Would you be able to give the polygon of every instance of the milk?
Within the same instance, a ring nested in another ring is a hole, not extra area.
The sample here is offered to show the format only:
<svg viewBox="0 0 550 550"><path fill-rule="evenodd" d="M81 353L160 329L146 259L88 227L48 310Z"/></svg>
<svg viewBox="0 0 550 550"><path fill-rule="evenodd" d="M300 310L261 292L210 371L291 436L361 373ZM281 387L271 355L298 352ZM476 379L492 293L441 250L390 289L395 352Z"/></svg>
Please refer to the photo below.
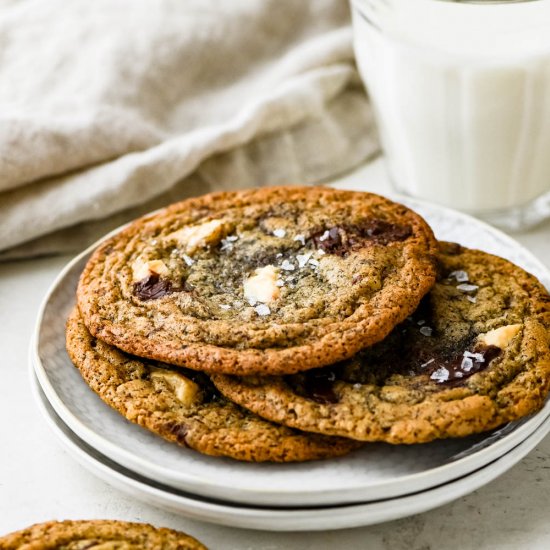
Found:
<svg viewBox="0 0 550 550"><path fill-rule="evenodd" d="M408 194L474 213L503 210L527 205L550 190L550 0L535 0L524 2L461 3L438 0L355 0L353 14L355 49L359 70L367 86L375 112L391 178L399 190Z"/></svg>

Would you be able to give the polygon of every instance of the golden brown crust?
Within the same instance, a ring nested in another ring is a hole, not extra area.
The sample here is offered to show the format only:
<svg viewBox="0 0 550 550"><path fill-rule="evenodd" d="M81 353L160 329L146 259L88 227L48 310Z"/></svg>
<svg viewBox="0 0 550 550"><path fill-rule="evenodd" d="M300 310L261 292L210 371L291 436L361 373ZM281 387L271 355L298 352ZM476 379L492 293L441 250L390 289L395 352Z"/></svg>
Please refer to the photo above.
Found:
<svg viewBox="0 0 550 550"><path fill-rule="evenodd" d="M206 550L205 546L192 537L181 532L165 528L156 528L151 525L147 524L108 520L86 520L76 521L68 520L64 521L52 521L33 525L25 529L0 537L0 550L93 550L97 548L103 550Z"/></svg>
<svg viewBox="0 0 550 550"><path fill-rule="evenodd" d="M76 307L67 321L67 348L69 355L87 383L105 402L127 418L168 440L212 456L224 456L244 461L263 462L293 462L319 459L342 455L358 447L357 443L346 439L327 437L304 433L268 422L228 401L216 391L206 376L196 372L179 369L178 373L189 375L200 388L196 399L187 404L178 399L176 391L169 383L150 375L153 371L171 373L170 366L159 363L153 363L129 356L92 336L86 328Z"/></svg>
<svg viewBox="0 0 550 550"><path fill-rule="evenodd" d="M461 437L491 429L534 412L542 407L550 390L550 295L533 276L505 260L479 251L443 244L440 258L442 271L438 281L417 312L382 342L336 367L321 369L290 377L234 377L218 375L212 377L215 384L227 397L268 419L308 431L351 437L365 441L384 441L392 443L419 443L447 437ZM500 327L515 327L515 334L501 351L493 349L497 356L486 363L465 363L468 372L462 366L465 351L483 352L482 335ZM456 272L467 272L468 282L456 280ZM322 392L310 386L320 379ZM330 398L322 402L323 391Z"/></svg>
<svg viewBox="0 0 550 550"><path fill-rule="evenodd" d="M99 247L86 266L78 286L78 303L86 324L95 336L130 353L206 372L283 374L326 365L351 356L357 351L380 340L410 313L433 284L435 243L432 232L423 219L405 207L373 194L318 188L284 187L208 195L173 205L153 216L139 220ZM181 260L176 264L177 249L158 248L168 235L184 227L222 218L240 240L230 246L231 254L217 246L194 252L193 265L187 269ZM259 316L242 298L242 277L255 267L285 261L285 253L292 261L295 280L288 278L282 289L283 297L271 305L268 317ZM144 301L136 297L130 266L145 251L169 265L170 276L177 272L178 280L168 284L182 290ZM322 245L314 230L336 227L349 248L320 256ZM299 269L296 257L319 252L320 268ZM382 236L360 225L374 220L387 231ZM286 229L286 237L277 239L270 233L278 222ZM234 275L233 287L226 283Z"/></svg>

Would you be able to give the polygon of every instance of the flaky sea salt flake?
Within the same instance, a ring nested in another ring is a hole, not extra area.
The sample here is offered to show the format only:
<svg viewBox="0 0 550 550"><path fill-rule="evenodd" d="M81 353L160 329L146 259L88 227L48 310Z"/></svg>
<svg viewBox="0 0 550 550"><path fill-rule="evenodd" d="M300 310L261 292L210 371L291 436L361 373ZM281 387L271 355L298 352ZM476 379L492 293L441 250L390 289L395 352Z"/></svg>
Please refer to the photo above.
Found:
<svg viewBox="0 0 550 550"><path fill-rule="evenodd" d="M470 292L478 290L479 286L477 285L470 284L464 283L457 285L457 289L463 292Z"/></svg>
<svg viewBox="0 0 550 550"><path fill-rule="evenodd" d="M435 361L434 357L426 362L420 365L420 368L424 368L426 367Z"/></svg>
<svg viewBox="0 0 550 550"><path fill-rule="evenodd" d="M279 228L280 229L276 229L273 231L273 235L279 238L284 238L286 235L286 230Z"/></svg>
<svg viewBox="0 0 550 550"><path fill-rule="evenodd" d="M270 314L271 312L270 308L266 305L264 304L260 304L255 307L255 309L256 313L261 316L265 316Z"/></svg>
<svg viewBox="0 0 550 550"><path fill-rule="evenodd" d="M184 254L182 255L183 259L187 265L188 266L190 266L194 264L196 262L191 257L186 254Z"/></svg>
<svg viewBox="0 0 550 550"><path fill-rule="evenodd" d="M227 304L224 304L220 305L220 308L224 310L228 310L231 309L231 306Z"/></svg>
<svg viewBox="0 0 550 550"><path fill-rule="evenodd" d="M428 337L432 336L433 330L431 327L426 326L422 326L420 329L420 333L425 336L429 336Z"/></svg>
<svg viewBox="0 0 550 550"><path fill-rule="evenodd" d="M448 370L444 367L440 367L432 373L430 377L431 379L441 383L449 380L449 376L450 374Z"/></svg>
<svg viewBox="0 0 550 550"><path fill-rule="evenodd" d="M461 369L466 372L470 372L474 365L472 358L468 357L463 357L461 364Z"/></svg>
<svg viewBox="0 0 550 550"><path fill-rule="evenodd" d="M319 265L319 261L312 258L311 260L310 258L308 263L314 267L318 267Z"/></svg>
<svg viewBox="0 0 550 550"><path fill-rule="evenodd" d="M299 268L303 268L308 262L312 255L312 251L302 255L297 255L296 258L298 262L298 266Z"/></svg>
<svg viewBox="0 0 550 550"><path fill-rule="evenodd" d="M220 250L223 251L231 251L233 248L233 243L227 238L225 238L221 240L221 245Z"/></svg>
<svg viewBox="0 0 550 550"><path fill-rule="evenodd" d="M469 351L465 351L463 355L466 358L470 358L475 360L476 362L481 363L485 362L485 359L482 353L473 353Z"/></svg>
<svg viewBox="0 0 550 550"><path fill-rule="evenodd" d="M467 272L462 270L457 270L452 272L451 272L448 277L449 279L454 278L458 283L466 282L470 279Z"/></svg>
<svg viewBox="0 0 550 550"><path fill-rule="evenodd" d="M319 241L323 242L329 238L329 230L327 230L319 237Z"/></svg>
<svg viewBox="0 0 550 550"><path fill-rule="evenodd" d="M286 259L282 262L281 267L281 269L288 271L293 271L295 270L295 266L288 260Z"/></svg>
<svg viewBox="0 0 550 550"><path fill-rule="evenodd" d="M300 234L298 235L296 235L293 240L295 241L299 241L302 245L305 245L305 236Z"/></svg>

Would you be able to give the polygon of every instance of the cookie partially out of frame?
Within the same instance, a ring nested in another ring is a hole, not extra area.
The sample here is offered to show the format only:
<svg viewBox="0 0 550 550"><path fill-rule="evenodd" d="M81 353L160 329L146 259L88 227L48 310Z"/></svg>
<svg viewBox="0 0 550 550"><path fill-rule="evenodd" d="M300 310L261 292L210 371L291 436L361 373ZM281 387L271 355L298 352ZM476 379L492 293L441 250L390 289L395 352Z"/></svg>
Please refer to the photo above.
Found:
<svg viewBox="0 0 550 550"><path fill-rule="evenodd" d="M93 335L129 353L206 372L284 374L326 365L349 357L362 348L381 340L413 311L435 280L435 242L431 230L422 218L404 206L373 194L318 188L284 187L212 194L175 204L152 216L140 219L101 245L92 256L82 274L78 288L78 302L84 321Z"/></svg>
<svg viewBox="0 0 550 550"><path fill-rule="evenodd" d="M220 395L205 374L183 368L175 369L165 364L140 359L126 354L92 336L83 323L76 307L67 323L67 348L69 355L87 383L103 400L129 420L138 424L166 439L208 455L230 457L238 460L258 462L291 462L312 460L342 455L360 446L355 442L347 439L327 437L302 432L269 422L239 407Z"/></svg>
<svg viewBox="0 0 550 550"><path fill-rule="evenodd" d="M439 256L440 271L437 283L413 315L395 329L383 342L362 351L351 359L332 366L286 377L234 377L219 375L213 377L214 383L224 395L265 418L308 431L349 437L364 441L383 441L391 443L420 443L440 438L465 436L491 429L534 412L542 407L550 389L550 296L536 278L504 259L449 243L442 243Z"/></svg>
<svg viewBox="0 0 550 550"><path fill-rule="evenodd" d="M104 520L74 521L53 521L34 525L28 528L0 537L0 550L180 550L206 550L205 546L192 537L181 532L165 528L156 528L149 524L135 523L111 520Z"/></svg>

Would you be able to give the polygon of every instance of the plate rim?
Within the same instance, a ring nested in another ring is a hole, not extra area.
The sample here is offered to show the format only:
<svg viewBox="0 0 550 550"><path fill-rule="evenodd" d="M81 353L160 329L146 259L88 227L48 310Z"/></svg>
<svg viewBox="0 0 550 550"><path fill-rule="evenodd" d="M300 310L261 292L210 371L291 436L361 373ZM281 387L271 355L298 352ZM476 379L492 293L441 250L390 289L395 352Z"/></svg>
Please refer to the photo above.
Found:
<svg viewBox="0 0 550 550"><path fill-rule="evenodd" d="M150 503L150 497L154 498L154 505L193 519L232 527L276 531L321 531L329 529L341 529L372 525L426 512L462 497L482 487L506 472L534 449L550 432L550 417L531 434L508 452L486 465L466 475L433 488L407 495L378 501L357 503L340 506L329 506L298 509L273 509L242 506L235 507L230 503L211 503L149 485L146 480L141 480L131 477L132 472L120 465L121 470L116 470L96 456L92 456L77 443L78 436L65 424L66 429L72 434L72 439L60 426L48 409L47 404L53 409L41 387L32 367L29 372L33 394L44 420L57 437L59 444L85 469L115 489Z"/></svg>

